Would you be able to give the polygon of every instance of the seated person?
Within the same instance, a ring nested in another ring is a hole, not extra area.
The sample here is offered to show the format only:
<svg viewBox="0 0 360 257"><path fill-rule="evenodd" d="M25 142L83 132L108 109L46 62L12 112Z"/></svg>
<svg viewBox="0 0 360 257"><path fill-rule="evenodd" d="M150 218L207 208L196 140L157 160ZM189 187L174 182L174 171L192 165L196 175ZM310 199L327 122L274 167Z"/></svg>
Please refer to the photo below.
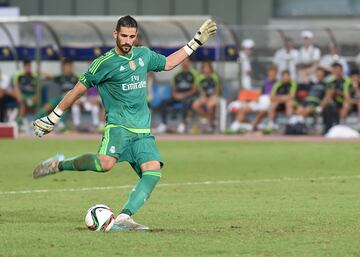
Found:
<svg viewBox="0 0 360 257"><path fill-rule="evenodd" d="M342 120L345 120L348 115L351 111L353 111L357 112L359 122L360 120L360 83L359 70L355 69L351 71L351 78L347 79L344 85L344 103L343 107L341 111L341 116Z"/></svg>
<svg viewBox="0 0 360 257"><path fill-rule="evenodd" d="M0 70L0 122L8 122L9 120L7 116L8 103L11 101L16 103L16 99L14 97L14 91L11 87L10 82L10 78Z"/></svg>
<svg viewBox="0 0 360 257"><path fill-rule="evenodd" d="M20 123L26 113L35 111L36 105L38 101L37 96L37 77L33 72L32 74L31 61L29 60L23 60L23 70L19 72L15 75L14 82L14 95L20 108L19 117Z"/></svg>
<svg viewBox="0 0 360 257"><path fill-rule="evenodd" d="M83 96L74 103L71 109L72 117L73 124L77 130L85 132L95 132L98 130L103 128L104 118L103 119L104 113L102 109L102 103L99 95L97 86L95 85L87 90L87 94ZM91 126L81 126L81 109L91 113Z"/></svg>
<svg viewBox="0 0 360 257"><path fill-rule="evenodd" d="M297 114L302 116L304 118L308 117L309 115L314 114L317 109L319 106L325 95L326 89L325 75L325 71L322 67L318 67L315 74L316 78L316 82L310 86L310 89L308 94L305 99L305 102L299 105L298 106L296 110Z"/></svg>
<svg viewBox="0 0 360 257"><path fill-rule="evenodd" d="M198 76L197 84L200 94L199 98L195 100L192 106L193 110L199 114L202 118L202 121L207 125L207 129L209 132L213 132L215 128L215 117L218 97L220 93L220 82L218 77L214 71L212 67L211 62L204 62L202 65L202 73Z"/></svg>
<svg viewBox="0 0 360 257"><path fill-rule="evenodd" d="M196 81L197 73L192 67L191 69L190 60L187 58L182 62L181 67L181 71L175 75L172 86L172 95L170 99L165 100L160 103L161 121L163 121L159 125L156 130L158 133L162 133L166 132L167 128L167 119L168 109L173 105L179 103L182 105L180 111L182 118L182 122L179 124L177 129L178 133L184 133L186 130L188 112L190 111L197 92L195 83Z"/></svg>
<svg viewBox="0 0 360 257"><path fill-rule="evenodd" d="M286 116L289 117L292 115L293 111L295 96L297 89L297 85L295 81L291 80L290 73L288 70L284 70L281 74L281 80L276 83L272 89L270 101L270 106L268 114L269 121L268 126L269 130L275 127L274 120L277 112L281 111L285 111Z"/></svg>
<svg viewBox="0 0 360 257"><path fill-rule="evenodd" d="M62 62L62 73L56 76L52 79L58 88L59 95L52 98L35 114L35 119L45 116L51 112L59 103L64 95L70 90L72 89L79 79L77 75L74 74L73 69L73 62L67 59ZM62 121L66 120L67 115L63 115L62 117Z"/></svg>
<svg viewBox="0 0 360 257"><path fill-rule="evenodd" d="M328 83L326 92L324 98L319 107L318 112L323 112L324 123L325 127L324 128L324 134L334 125L339 124L340 120L339 113L341 114L341 121L344 122L345 117L345 113L343 108L344 100L344 86L347 78L343 74L343 70L342 65L338 63L334 63L332 66L332 77L329 83Z"/></svg>
<svg viewBox="0 0 360 257"><path fill-rule="evenodd" d="M230 129L232 131L239 131L241 129L248 130L253 131L251 130L256 130L258 125L264 117L265 117L270 106L270 94L273 87L276 82L277 70L276 65L269 65L267 72L267 78L264 82L261 92L261 94L257 102L253 102L245 103L240 104L234 122L231 124ZM251 125L246 123L243 123L248 112L258 112L254 121Z"/></svg>

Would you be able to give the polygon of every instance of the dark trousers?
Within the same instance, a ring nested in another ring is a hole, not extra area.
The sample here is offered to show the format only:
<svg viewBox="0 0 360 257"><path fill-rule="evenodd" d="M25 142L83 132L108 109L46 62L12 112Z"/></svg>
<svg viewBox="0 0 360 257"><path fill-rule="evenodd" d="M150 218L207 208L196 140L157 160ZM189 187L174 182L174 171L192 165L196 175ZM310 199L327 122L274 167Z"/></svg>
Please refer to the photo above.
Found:
<svg viewBox="0 0 360 257"><path fill-rule="evenodd" d="M7 95L4 95L0 97L0 122L5 122L6 116L6 111L9 105L12 106L17 106L16 99L11 96Z"/></svg>
<svg viewBox="0 0 360 257"><path fill-rule="evenodd" d="M324 127L323 134L326 134L331 127L340 123L340 108L342 107L335 103L330 103L323 111L323 117Z"/></svg>
<svg viewBox="0 0 360 257"><path fill-rule="evenodd" d="M193 99L193 97L189 97L180 101L176 100L173 98L171 98L167 100L162 101L159 108L160 108L161 116L162 123L167 124L167 115L169 111L170 108L175 104L181 103L181 108L179 111L182 116L182 120L185 121L188 111L191 110Z"/></svg>

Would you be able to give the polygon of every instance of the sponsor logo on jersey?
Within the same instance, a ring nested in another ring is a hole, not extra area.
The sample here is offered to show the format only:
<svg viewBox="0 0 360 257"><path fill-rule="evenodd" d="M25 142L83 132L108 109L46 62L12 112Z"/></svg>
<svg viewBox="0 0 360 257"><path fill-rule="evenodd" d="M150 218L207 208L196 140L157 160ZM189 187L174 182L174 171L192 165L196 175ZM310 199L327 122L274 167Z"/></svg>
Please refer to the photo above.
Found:
<svg viewBox="0 0 360 257"><path fill-rule="evenodd" d="M115 151L115 146L111 146L110 150L109 148L110 153L115 153L116 149Z"/></svg>
<svg viewBox="0 0 360 257"><path fill-rule="evenodd" d="M126 68L125 67L121 65L119 70L122 71L124 71Z"/></svg>
<svg viewBox="0 0 360 257"><path fill-rule="evenodd" d="M125 91L134 90L144 88L146 88L146 81L139 81L141 82L137 82L126 84L122 84L122 90Z"/></svg>
<svg viewBox="0 0 360 257"><path fill-rule="evenodd" d="M136 65L134 61L132 59L130 62L129 60L129 65L132 70L135 71L136 69Z"/></svg>
<svg viewBox="0 0 360 257"><path fill-rule="evenodd" d="M139 58L139 65L142 67L144 67L144 63L142 59L143 58Z"/></svg>

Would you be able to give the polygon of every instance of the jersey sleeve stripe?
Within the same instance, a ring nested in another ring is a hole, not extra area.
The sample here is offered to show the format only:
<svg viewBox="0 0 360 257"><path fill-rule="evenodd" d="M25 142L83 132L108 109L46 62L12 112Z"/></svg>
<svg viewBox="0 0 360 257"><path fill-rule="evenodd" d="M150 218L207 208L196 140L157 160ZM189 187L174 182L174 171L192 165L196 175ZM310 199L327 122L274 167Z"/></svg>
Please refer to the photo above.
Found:
<svg viewBox="0 0 360 257"><path fill-rule="evenodd" d="M97 63L93 70L93 71L90 72L93 74L95 74L98 69L102 63L114 56L114 54L112 54L108 56Z"/></svg>
<svg viewBox="0 0 360 257"><path fill-rule="evenodd" d="M89 72L93 72L92 71L99 62L107 56L105 55L103 56L102 56L98 58L94 61L89 69Z"/></svg>
<svg viewBox="0 0 360 257"><path fill-rule="evenodd" d="M90 71L92 74L92 70L96 69L95 68L99 63L100 62L105 58L109 56L109 55L113 55L113 53L111 52L109 52L104 55L98 58L94 61L89 69L89 73Z"/></svg>

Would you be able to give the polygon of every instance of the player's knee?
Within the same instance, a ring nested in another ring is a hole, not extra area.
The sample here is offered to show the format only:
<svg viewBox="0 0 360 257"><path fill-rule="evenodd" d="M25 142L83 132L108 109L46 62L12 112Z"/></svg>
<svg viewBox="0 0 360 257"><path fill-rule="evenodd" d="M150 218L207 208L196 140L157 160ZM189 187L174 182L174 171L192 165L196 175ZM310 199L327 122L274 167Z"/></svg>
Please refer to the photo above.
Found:
<svg viewBox="0 0 360 257"><path fill-rule="evenodd" d="M159 170L161 169L161 165L159 161L148 161L150 162L143 163L141 166L141 171L143 172L149 170Z"/></svg>
<svg viewBox="0 0 360 257"><path fill-rule="evenodd" d="M99 156L99 158L102 170L104 172L110 171L112 169L116 162L116 159L114 157L108 156Z"/></svg>

